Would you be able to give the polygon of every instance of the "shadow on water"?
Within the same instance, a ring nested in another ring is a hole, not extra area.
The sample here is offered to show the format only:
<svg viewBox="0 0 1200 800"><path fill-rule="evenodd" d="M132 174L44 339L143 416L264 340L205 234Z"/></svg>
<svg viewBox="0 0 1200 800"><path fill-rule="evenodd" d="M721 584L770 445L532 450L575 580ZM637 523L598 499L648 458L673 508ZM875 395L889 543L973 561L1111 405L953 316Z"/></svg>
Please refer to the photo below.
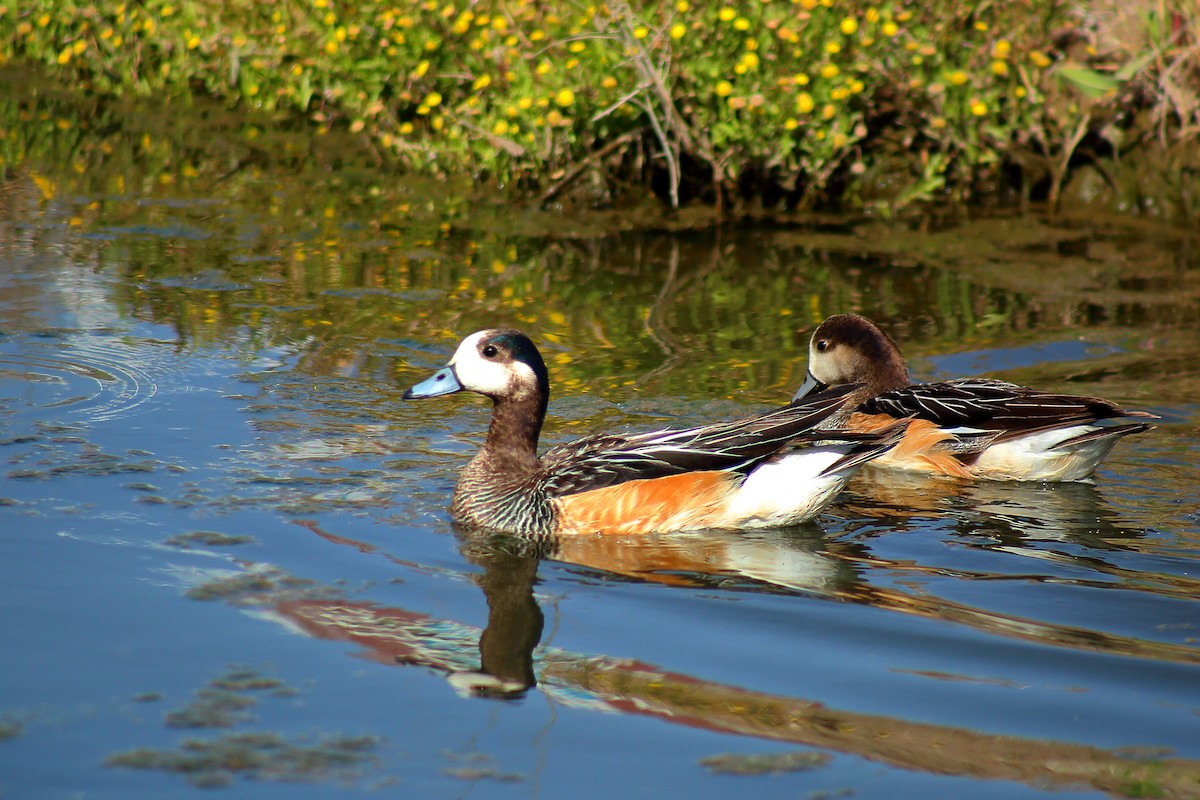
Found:
<svg viewBox="0 0 1200 800"><path fill-rule="evenodd" d="M0 517L2 612L16 624L0 657L0 790L103 784L97 797L174 788L98 764L188 775L215 786L245 775L255 796L274 796L266 781L363 781L377 789L397 761L429 797L462 793L429 768L481 718L499 730L495 748L508 765L551 741L557 757L536 766L545 795L609 796L612 763L657 794L728 791L695 770L697 753L784 743L836 753L811 782L764 788L765 794L850 789L890 797L973 790L971 779L1018 782L1017 793L1082 786L1116 795L1186 796L1200 791L1195 733L1200 539L1200 361L1197 232L1135 219L1083 220L1032 214L899 220L784 218L756 227L713 227L687 214L633 219L613 212L565 221L381 173L353 141L241 118L202 104L186 110L82 102L6 75L0 97ZM700 423L786 401L801 380L806 336L826 314L853 310L877 318L903 345L918 378L981 373L1057 390L1101 395L1163 416L1156 430L1121 441L1093 485L969 484L863 471L825 517L797 530L624 539L581 537L538 548L452 536L444 513L455 478L487 425L484 400L402 404L401 391L442 363L463 333L495 324L526 328L546 354L553 381L547 444L599 430ZM140 696L149 684L196 696L185 715L106 707L108 691ZM230 663L269 660L305 692L301 701L260 691L250 677L226 687ZM450 779L523 780L464 755ZM224 721L216 738L176 736L195 721ZM245 731L252 707L284 729ZM84 687L76 674L82 661L98 687ZM368 729L361 737L305 733ZM788 771L786 752L763 769Z"/></svg>

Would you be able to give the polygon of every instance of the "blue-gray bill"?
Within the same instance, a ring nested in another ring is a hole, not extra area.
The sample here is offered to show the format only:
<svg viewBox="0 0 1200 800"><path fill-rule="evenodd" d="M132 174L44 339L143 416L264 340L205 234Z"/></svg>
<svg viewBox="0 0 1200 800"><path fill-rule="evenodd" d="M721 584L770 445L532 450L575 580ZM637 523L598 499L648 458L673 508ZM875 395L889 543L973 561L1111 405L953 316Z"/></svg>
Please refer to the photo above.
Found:
<svg viewBox="0 0 1200 800"><path fill-rule="evenodd" d="M447 366L437 372L429 378L410 388L403 395L403 399L417 399L441 396L461 391L463 388L458 379L453 366Z"/></svg>
<svg viewBox="0 0 1200 800"><path fill-rule="evenodd" d="M811 394L822 391L829 386L819 381L813 376L811 372L807 372L805 380L793 396L792 401L794 403Z"/></svg>

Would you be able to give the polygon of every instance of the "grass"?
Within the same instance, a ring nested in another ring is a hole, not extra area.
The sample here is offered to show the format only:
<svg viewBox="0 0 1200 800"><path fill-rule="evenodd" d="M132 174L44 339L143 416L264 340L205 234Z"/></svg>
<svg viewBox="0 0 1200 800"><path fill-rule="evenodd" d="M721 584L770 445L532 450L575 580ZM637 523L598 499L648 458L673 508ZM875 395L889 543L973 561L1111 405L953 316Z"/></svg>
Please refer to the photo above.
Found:
<svg viewBox="0 0 1200 800"><path fill-rule="evenodd" d="M338 126L363 139L388 165L433 176L470 175L478 183L550 203L569 197L596 205L647 186L673 206L695 201L792 207L836 203L895 209L913 201L975 198L1001 185L1056 201L1073 165L1150 141L1193 142L1200 128L1200 51L1195 39L1197 9L1183 0L1077 2L1042 0L965 4L944 0L915 4L842 0L740 0L723 4L677 2L546 4L523 0L472 3L293 0L270 4L207 0L97 1L35 0L0 8L0 62L37 63L89 94L182 99L202 92L234 106L302 115L321 133Z"/></svg>

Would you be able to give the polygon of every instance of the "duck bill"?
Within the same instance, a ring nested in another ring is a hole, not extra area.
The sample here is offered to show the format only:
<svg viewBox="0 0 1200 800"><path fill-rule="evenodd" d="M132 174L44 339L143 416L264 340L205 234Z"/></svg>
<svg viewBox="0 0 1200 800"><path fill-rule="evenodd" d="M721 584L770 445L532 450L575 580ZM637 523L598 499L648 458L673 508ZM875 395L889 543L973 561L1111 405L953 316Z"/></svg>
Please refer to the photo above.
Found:
<svg viewBox="0 0 1200 800"><path fill-rule="evenodd" d="M807 372L805 380L793 396L792 401L794 403L814 393L822 391L828 387L828 385L819 381L813 376L811 372Z"/></svg>
<svg viewBox="0 0 1200 800"><path fill-rule="evenodd" d="M403 395L404 399L417 399L435 397L462 391L463 387L458 379L453 366L446 366L424 381L408 389Z"/></svg>

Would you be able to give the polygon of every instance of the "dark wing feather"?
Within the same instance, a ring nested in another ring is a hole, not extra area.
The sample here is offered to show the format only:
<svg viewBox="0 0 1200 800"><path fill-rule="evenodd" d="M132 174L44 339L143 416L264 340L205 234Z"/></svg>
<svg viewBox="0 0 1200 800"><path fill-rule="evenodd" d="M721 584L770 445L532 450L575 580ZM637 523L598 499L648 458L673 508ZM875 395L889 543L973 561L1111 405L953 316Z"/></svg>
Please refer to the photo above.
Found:
<svg viewBox="0 0 1200 800"><path fill-rule="evenodd" d="M1111 402L1098 398L1044 392L1006 382L984 379L963 379L939 383L921 384L887 392L865 402L859 410L868 413L883 413L895 416L912 416L934 422L945 427L968 427L991 431L1019 434L1089 423L1101 419L1123 417L1154 417L1144 412L1128 411Z"/></svg>
<svg viewBox="0 0 1200 800"><path fill-rule="evenodd" d="M608 487L632 480L657 478L699 470L746 471L795 441L816 438L824 440L844 438L841 431L811 432L812 428L839 410L846 395L856 387L844 386L816 395L806 401L729 422L681 430L664 430L628 436L597 435L553 448L542 457L538 482L550 496L562 496Z"/></svg>

